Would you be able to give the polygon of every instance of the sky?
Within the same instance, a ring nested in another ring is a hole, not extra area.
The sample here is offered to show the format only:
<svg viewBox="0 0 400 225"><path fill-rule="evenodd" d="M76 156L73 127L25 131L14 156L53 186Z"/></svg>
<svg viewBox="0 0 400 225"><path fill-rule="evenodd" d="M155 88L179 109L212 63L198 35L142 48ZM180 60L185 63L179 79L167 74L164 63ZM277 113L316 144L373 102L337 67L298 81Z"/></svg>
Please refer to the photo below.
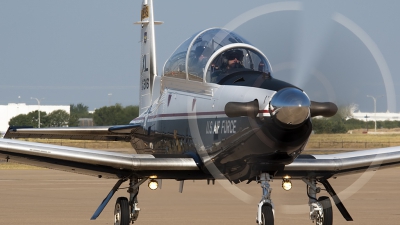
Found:
<svg viewBox="0 0 400 225"><path fill-rule="evenodd" d="M376 112L400 112L400 93L395 92L400 86L400 65L399 61L400 45L400 15L397 10L400 5L400 1L348 1L344 0L330 1L279 1L257 0L248 1L238 0L225 1L207 0L198 1L154 0L155 20L163 21L164 25L156 26L157 74L162 75L162 66L178 45L194 33L210 27L229 27L262 51L268 58L272 66L274 77L298 85L315 101L331 101L339 105L357 104L360 111L373 112L374 106L372 96L377 98ZM0 105L11 103L38 104L30 97L39 98L42 105L63 105L83 103L91 110L112 104L137 105L139 101L140 26L132 24L140 19L141 0L119 1L89 0L82 1L15 0L0 2Z"/></svg>

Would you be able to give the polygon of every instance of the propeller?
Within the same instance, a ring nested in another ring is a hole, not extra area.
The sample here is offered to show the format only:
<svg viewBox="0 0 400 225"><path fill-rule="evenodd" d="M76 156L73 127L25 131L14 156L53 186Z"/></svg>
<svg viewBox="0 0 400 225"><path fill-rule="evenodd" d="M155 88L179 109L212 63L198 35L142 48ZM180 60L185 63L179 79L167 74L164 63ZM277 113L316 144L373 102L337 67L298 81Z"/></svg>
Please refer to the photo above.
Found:
<svg viewBox="0 0 400 225"><path fill-rule="evenodd" d="M235 25L236 27L248 21L252 21L251 25L243 26L243 29L247 29L254 30L254 18L261 15L265 15L272 12L276 12L288 10L300 10L312 8L311 13L308 9L304 24L306 26L296 30L303 31L300 35L288 35L282 32L281 35L275 34L285 27L285 19L280 20L279 26L271 25L270 29L256 29L259 33L253 37L259 37L259 43L268 45L262 51L271 56L278 55L272 62L279 63L272 66L277 79L284 80L307 91L308 96L302 92L289 91L286 93L276 93L271 100L269 110L271 115L278 124L291 124L295 126L284 126L286 127L298 127L294 124L300 124L311 117L321 116L326 117L334 116L338 112L338 108L333 102L320 102L312 101L307 97L309 96L315 99L324 99L337 102L337 93L345 101L351 100L350 95L346 90L353 90L351 87L355 84L350 82L346 78L345 82L341 81L338 76L348 76L348 74L364 74L362 73L352 73L349 69L356 67L354 62L345 57L351 54L343 54L339 57L333 58L340 49L343 44L343 39L334 34L340 33L336 30L336 24L332 24L329 17L316 20L311 14L328 15L332 15L331 8L324 5L312 5L308 4L306 8L301 4L295 2L268 4L246 12L229 24L231 27ZM247 102L230 102L225 105L225 112L228 117L236 117L241 116L256 117L259 109L258 102L254 101ZM288 50L293 43L284 43L278 52L272 52L279 43L283 43L287 37L296 37L297 50L291 54L296 56L296 60L282 60L282 53ZM354 30L361 30L359 29L350 29L346 24L340 23L337 19L333 19L345 27L357 36L360 40L365 39L356 34ZM291 77L285 80L284 76L291 74L279 72L286 70L293 70ZM280 28L272 35L267 35L266 30L270 31L275 27ZM262 20L262 25L256 27L264 27L268 21L276 21L278 20ZM328 79L332 70L335 75L335 80ZM343 66L345 61L351 62L351 66ZM261 45L252 42L256 47ZM321 71L324 65L327 69ZM348 52L353 53L353 48ZM334 90L340 90L339 94ZM334 46L331 42L337 43ZM280 37L278 42L276 37ZM238 197L243 195L234 195ZM328 97L324 96L325 92Z"/></svg>
<svg viewBox="0 0 400 225"><path fill-rule="evenodd" d="M333 102L319 102L311 101L305 93L301 90L296 88L288 87L277 92L271 99L269 109L271 117L283 125L288 128L302 124L307 119L310 117L314 117L318 116L329 117L333 116L338 112L338 107ZM259 112L259 104L257 99L249 102L228 102L225 106L225 114L229 117L236 117L247 116L253 118L255 118Z"/></svg>

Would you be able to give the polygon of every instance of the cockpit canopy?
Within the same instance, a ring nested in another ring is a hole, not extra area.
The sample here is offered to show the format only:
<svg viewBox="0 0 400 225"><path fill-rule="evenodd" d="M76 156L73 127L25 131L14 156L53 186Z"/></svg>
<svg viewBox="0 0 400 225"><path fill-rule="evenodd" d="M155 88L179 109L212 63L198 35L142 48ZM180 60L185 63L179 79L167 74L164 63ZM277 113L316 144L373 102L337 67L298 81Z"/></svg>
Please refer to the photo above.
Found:
<svg viewBox="0 0 400 225"><path fill-rule="evenodd" d="M182 43L167 61L164 66L163 72L163 76L165 76L196 81L217 83L222 77L238 71L257 71L265 73L270 73L270 65L264 54L256 48L249 44L249 42L235 33L221 28L212 28L197 33Z"/></svg>

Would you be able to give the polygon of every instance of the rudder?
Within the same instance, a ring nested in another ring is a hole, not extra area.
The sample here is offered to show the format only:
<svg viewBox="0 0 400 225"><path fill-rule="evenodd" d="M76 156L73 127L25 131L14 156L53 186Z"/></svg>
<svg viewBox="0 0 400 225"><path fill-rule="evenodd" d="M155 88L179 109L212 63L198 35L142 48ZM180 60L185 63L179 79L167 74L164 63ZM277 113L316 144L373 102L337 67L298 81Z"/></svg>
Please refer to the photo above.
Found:
<svg viewBox="0 0 400 225"><path fill-rule="evenodd" d="M153 88L154 84L154 80L157 75L156 61L155 40L154 24L162 24L162 22L155 22L153 14L153 5L152 0L143 0L141 11L141 21L134 23L141 25L141 46L140 79L140 91L139 114L141 114L147 110L151 105Z"/></svg>

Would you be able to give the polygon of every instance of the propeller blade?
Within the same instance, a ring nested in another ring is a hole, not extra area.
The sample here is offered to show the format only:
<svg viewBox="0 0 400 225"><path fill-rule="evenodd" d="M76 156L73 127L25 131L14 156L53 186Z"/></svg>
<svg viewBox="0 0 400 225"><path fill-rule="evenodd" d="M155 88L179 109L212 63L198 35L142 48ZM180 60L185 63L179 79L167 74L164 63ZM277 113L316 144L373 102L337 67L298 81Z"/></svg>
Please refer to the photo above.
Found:
<svg viewBox="0 0 400 225"><path fill-rule="evenodd" d="M319 102L311 101L311 105L310 110L311 117L320 116L326 117L330 117L334 116L337 112L338 111L338 107L334 103L330 102Z"/></svg>
<svg viewBox="0 0 400 225"><path fill-rule="evenodd" d="M256 117L259 111L259 107L258 100L254 100L254 101L242 103L240 102L228 102L225 106L225 114L229 117L233 117L248 116L254 118Z"/></svg>

